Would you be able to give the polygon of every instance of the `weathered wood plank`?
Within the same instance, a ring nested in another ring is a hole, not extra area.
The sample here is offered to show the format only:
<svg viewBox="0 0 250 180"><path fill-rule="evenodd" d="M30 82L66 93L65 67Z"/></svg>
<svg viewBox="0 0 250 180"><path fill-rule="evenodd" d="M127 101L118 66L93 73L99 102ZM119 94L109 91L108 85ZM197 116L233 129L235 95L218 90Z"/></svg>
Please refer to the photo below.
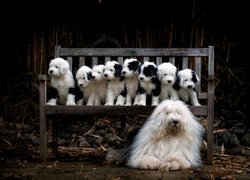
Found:
<svg viewBox="0 0 250 180"><path fill-rule="evenodd" d="M143 115L147 115L151 114L155 107L156 106L101 106L70 106L62 105L50 106L46 105L44 111L45 109L46 114L51 115L60 115L58 114L65 115L105 115L109 114L118 115L137 115L141 114ZM195 107L193 106L189 106L190 110L196 114L197 115L207 115L207 106L203 105L205 106L199 106Z"/></svg>
<svg viewBox="0 0 250 180"><path fill-rule="evenodd" d="M61 48L57 50L57 54L60 54L60 56L122 56L173 56L208 56L208 48Z"/></svg>

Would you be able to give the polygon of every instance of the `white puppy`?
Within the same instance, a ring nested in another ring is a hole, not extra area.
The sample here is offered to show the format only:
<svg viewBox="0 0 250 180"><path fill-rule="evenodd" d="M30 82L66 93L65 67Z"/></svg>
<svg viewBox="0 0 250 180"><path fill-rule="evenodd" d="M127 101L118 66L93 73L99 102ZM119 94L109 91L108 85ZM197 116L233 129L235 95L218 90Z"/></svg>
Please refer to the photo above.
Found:
<svg viewBox="0 0 250 180"><path fill-rule="evenodd" d="M125 84L125 89L127 92L126 98L121 95L119 95L118 100L119 98L123 105L125 103L126 106L130 106L133 104L138 104L137 87L138 89L138 79L139 71L138 73L140 62L139 63L138 59L132 58L128 58L124 60L122 72L122 78L124 78Z"/></svg>
<svg viewBox="0 0 250 180"><path fill-rule="evenodd" d="M94 101L94 105L100 105L105 103L106 92L107 86L107 81L104 77L104 73L105 65L101 64L97 65L94 65L92 69L92 82L94 87L93 91L95 99Z"/></svg>
<svg viewBox="0 0 250 180"><path fill-rule="evenodd" d="M203 126L197 121L184 102L179 100L175 101L168 99L166 99L159 104L135 137L131 147L131 151L128 160L127 165L134 168L147 169L152 169L175 170L201 166L202 164L200 150L204 132Z"/></svg>
<svg viewBox="0 0 250 180"><path fill-rule="evenodd" d="M105 105L111 105L109 106L116 105L124 105L124 101L118 98L119 95L123 96L123 98L126 97L126 91L124 91L125 83L125 82L121 80L121 77L122 65L120 64L116 61L112 60L113 61L107 61L105 65L104 75L105 79L109 82L107 83L106 100Z"/></svg>
<svg viewBox="0 0 250 180"><path fill-rule="evenodd" d="M139 101L138 105L147 105L147 95L150 96L152 102L151 103L152 106L157 106L159 102L160 91L161 90L160 83L160 82L157 75L157 67L154 62L148 62L146 61L141 64L139 68L139 75L138 80L139 78L138 95Z"/></svg>
<svg viewBox="0 0 250 180"><path fill-rule="evenodd" d="M195 87L199 82L200 81L199 78L196 73L192 70L187 68L178 72L177 75L176 83L174 84L174 88L176 89L181 100L185 102L186 104L196 106L200 106L200 104L198 100L198 95L196 90Z"/></svg>
<svg viewBox="0 0 250 180"><path fill-rule="evenodd" d="M176 66L169 62L165 62L159 65L158 66L158 72L157 72L159 79L161 83L161 87L160 100L161 101L165 99L179 100L179 97L177 92L173 87L174 84L176 79L177 70Z"/></svg>
<svg viewBox="0 0 250 180"><path fill-rule="evenodd" d="M50 61L49 66L48 73L51 78L51 82L50 82L52 93L48 100L47 105L54 105L58 104L67 105L75 105L75 81L72 73L69 68L69 65L68 61L67 61L62 58L55 58Z"/></svg>
<svg viewBox="0 0 250 180"><path fill-rule="evenodd" d="M90 67L83 65L77 70L76 75L77 84L80 90L83 94L83 98L77 101L77 105L82 105L86 103L86 105L94 105L94 102L95 98L93 93L92 93L95 89L95 88L92 81L92 69Z"/></svg>

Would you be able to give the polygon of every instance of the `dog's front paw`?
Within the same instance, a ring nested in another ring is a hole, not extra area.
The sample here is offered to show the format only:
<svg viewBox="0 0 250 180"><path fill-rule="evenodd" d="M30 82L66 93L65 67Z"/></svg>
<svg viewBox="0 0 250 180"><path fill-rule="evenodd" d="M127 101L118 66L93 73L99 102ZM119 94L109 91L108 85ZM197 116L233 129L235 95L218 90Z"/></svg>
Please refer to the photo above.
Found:
<svg viewBox="0 0 250 180"><path fill-rule="evenodd" d="M106 105L104 106L113 106L114 104L110 102L108 102L104 104Z"/></svg>
<svg viewBox="0 0 250 180"><path fill-rule="evenodd" d="M52 102L51 102L47 102L46 105L50 105L53 106L57 104Z"/></svg>
<svg viewBox="0 0 250 180"><path fill-rule="evenodd" d="M145 101L141 101L137 104L140 106L146 106L146 102Z"/></svg>
<svg viewBox="0 0 250 180"><path fill-rule="evenodd" d="M158 106L159 103L157 102L155 102L150 105L152 106Z"/></svg>
<svg viewBox="0 0 250 180"><path fill-rule="evenodd" d="M67 102L66 105L70 106L71 105L75 106L77 104L74 102Z"/></svg>
<svg viewBox="0 0 250 180"><path fill-rule="evenodd" d="M45 104L48 105L55 106L57 104L56 99L51 99Z"/></svg>

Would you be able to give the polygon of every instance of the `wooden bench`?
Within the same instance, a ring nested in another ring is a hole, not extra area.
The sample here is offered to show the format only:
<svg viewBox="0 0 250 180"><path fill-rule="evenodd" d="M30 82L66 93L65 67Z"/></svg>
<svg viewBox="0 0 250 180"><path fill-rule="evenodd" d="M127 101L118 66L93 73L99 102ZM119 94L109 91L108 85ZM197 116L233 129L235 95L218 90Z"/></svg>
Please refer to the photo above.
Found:
<svg viewBox="0 0 250 180"><path fill-rule="evenodd" d="M205 48L63 48L56 45L54 55L56 57L62 57L70 62L70 67L77 66L77 68L83 65L87 65L91 67L95 64L103 64L110 59L114 59L121 63L122 63L125 58L130 57L135 57L142 61L146 60L149 61L154 61L157 65L163 62L170 62L176 65L179 70L189 67L194 70L200 78L200 83L197 87L198 97L201 102L202 106L188 106L195 116L205 116L207 119L207 157L206 162L211 165L213 158L213 132L214 110L214 46L210 46ZM148 115L156 108L152 106L103 106L105 105L97 106L70 106L62 105L50 106L46 105L47 99L47 87L49 80L48 75L39 75L40 87L40 140L40 157L41 161L47 161L47 116L71 115L135 115L144 114Z"/></svg>

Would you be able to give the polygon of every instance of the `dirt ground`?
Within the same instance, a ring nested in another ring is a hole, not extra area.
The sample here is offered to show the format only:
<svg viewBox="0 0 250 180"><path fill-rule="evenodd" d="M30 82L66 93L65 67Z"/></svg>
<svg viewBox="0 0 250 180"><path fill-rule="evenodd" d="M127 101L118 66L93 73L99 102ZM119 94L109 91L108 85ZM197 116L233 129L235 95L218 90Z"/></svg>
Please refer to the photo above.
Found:
<svg viewBox="0 0 250 180"><path fill-rule="evenodd" d="M208 165L204 164L203 167L195 169L188 169L176 171L166 172L158 170L142 170L129 168L124 165L111 165L104 161L81 162L77 161L70 161L66 162L60 161L52 161L45 163L21 161L20 160L14 161L5 162L0 164L0 173L1 171L0 179L32 179L43 180L58 179L62 180L66 179L110 179L114 180L129 179L195 179L242 179L250 179L250 156L244 156L214 155L213 165Z"/></svg>

